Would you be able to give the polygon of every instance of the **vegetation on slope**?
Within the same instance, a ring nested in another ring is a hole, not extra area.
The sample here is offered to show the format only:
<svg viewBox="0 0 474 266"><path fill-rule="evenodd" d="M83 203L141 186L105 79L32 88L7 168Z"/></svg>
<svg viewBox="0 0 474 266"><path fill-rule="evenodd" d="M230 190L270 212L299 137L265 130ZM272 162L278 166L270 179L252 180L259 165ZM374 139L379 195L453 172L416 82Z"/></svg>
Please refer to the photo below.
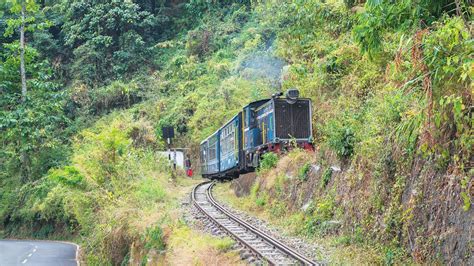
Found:
<svg viewBox="0 0 474 266"><path fill-rule="evenodd" d="M4 235L28 234L38 237L50 237L57 234L81 236L88 249L98 248L98 256L90 261L119 263L125 259L132 243L146 233L145 227L152 226L152 236L164 228L159 222L173 210L166 208L181 180L169 182L169 172L154 153L163 147L160 129L162 125L173 125L178 133L177 146L196 147L199 142L237 112L246 102L267 97L279 90L294 87L313 100L315 143L321 155L342 161L344 169L352 169L351 179L339 186L348 188L345 192L354 196L363 191L374 197L374 206L357 201L343 210L354 222L346 227L370 237L375 222L363 219L386 213L390 230L381 232L381 242L393 239L416 259L422 261L429 257L430 238L424 242L423 237L431 234L422 228L433 221L421 218L412 222L400 218L407 209L399 208L400 197L413 199L410 211L427 212L425 203L443 199L434 193L411 195L406 191L427 191L433 178L437 185L431 192L442 191L450 209L432 217L444 217L452 209L457 217L469 217L473 197L472 180L472 8L467 1L456 0L352 1L118 1L27 1L2 1L0 60L0 140L2 144L0 163L0 219ZM22 98L19 72L22 52L18 29L26 25L26 47L25 52L27 95ZM149 216L151 221L146 226L134 224L131 218ZM118 254L110 253L116 239L121 239ZM299 180L305 181L309 170L302 166ZM324 183L329 191L332 187L328 171ZM349 211L354 209L364 209L361 217ZM448 232L450 227L437 227L438 233ZM371 190L362 190L363 184L370 184Z"/></svg>

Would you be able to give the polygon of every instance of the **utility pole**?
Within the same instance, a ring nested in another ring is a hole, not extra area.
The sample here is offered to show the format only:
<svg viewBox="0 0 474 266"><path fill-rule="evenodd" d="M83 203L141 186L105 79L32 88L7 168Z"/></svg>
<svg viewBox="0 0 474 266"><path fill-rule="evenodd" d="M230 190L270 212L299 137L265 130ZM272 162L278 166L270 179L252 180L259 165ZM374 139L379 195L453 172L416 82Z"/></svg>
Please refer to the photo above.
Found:
<svg viewBox="0 0 474 266"><path fill-rule="evenodd" d="M173 159L171 156L171 140L174 136L174 128L171 126L165 126L163 127L162 128L162 134L164 139L165 137L167 141L168 151L167 149L168 157L168 158L170 162L172 161L173 166L173 170L176 170L176 150L174 150Z"/></svg>
<svg viewBox="0 0 474 266"><path fill-rule="evenodd" d="M169 161L172 161L173 165L173 169L176 170L177 159L176 156L176 149L173 149L173 158L171 158L171 138L167 138L168 148L168 157Z"/></svg>

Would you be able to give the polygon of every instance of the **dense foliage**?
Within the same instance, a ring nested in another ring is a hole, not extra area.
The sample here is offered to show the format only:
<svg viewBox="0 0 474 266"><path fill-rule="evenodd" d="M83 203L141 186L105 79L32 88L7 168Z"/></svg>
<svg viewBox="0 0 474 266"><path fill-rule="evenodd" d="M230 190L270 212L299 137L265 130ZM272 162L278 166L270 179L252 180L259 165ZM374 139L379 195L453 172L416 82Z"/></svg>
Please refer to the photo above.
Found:
<svg viewBox="0 0 474 266"><path fill-rule="evenodd" d="M118 264L127 257L128 248L134 240L131 233L137 227L127 219L129 206L163 208L169 170L159 162L156 153L163 146L160 129L164 125L173 125L179 134L175 144L195 149L198 143L250 101L260 99L280 90L295 87L313 100L315 144L321 152L332 152L344 163L363 173L389 171L391 185L400 176L407 176L418 158L433 163L437 171L455 175L462 199L461 207L468 211L473 198L472 179L472 81L473 75L472 8L469 0L334 1L143 1L95 1L75 0L55 1L11 0L0 2L0 143L0 227L4 235L33 234L38 237L66 237L80 235L90 251L98 247L98 252L89 256L91 263L111 262ZM19 26L26 25L25 61L28 92L24 101L21 95ZM154 227L141 234L142 239L151 239L148 248L163 249L160 229ZM326 219L334 206L321 203L321 210L312 212L320 220ZM277 157L268 156L262 166L263 173L276 164ZM311 167L307 164L298 176L301 181L306 181ZM332 172L327 172L321 187L329 186ZM116 254L111 248L111 243L123 243ZM308 223L308 232L315 231L315 224ZM397 222L394 231L403 229L403 223Z"/></svg>

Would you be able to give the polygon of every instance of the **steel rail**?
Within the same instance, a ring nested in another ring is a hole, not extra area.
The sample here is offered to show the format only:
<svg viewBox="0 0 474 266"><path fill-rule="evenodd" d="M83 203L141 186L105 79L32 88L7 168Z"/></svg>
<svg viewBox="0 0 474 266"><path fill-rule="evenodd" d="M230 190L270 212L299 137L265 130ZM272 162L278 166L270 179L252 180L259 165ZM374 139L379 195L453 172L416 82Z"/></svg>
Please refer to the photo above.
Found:
<svg viewBox="0 0 474 266"><path fill-rule="evenodd" d="M245 227L271 244L284 252L292 257L296 260L307 265L315 265L317 264L299 253L293 249L282 243L278 240L262 231L256 227L250 224L231 213L217 203L212 195L211 191L215 183L212 183L208 190L208 194L210 201L212 201L215 207L225 214L233 220L238 223Z"/></svg>
<svg viewBox="0 0 474 266"><path fill-rule="evenodd" d="M231 220L238 224L242 227L251 232L282 252L283 253L297 261L305 265L316 265L318 264L302 255L293 249L282 243L278 240L269 235L252 225L246 222L235 215L228 211L224 208L216 201L212 195L212 189L216 183L212 182L206 191L207 199L212 206ZM209 217L213 222L215 224L227 232L230 236L250 249L254 254L272 264L279 264L276 262L272 261L246 241L241 238L233 233L228 229L224 226L219 223L215 218L200 206L197 202L195 197L196 189L200 186L210 183L212 181L208 181L198 185L194 187L192 194L192 199L194 204L198 209Z"/></svg>
<svg viewBox="0 0 474 266"><path fill-rule="evenodd" d="M245 246L249 249L256 255L260 257L265 259L264 255L262 254L246 241L240 237L232 233L231 231L221 224L198 203L195 197L197 188L208 183L212 182L213 181L208 181L203 183L199 184L193 188L192 195L192 200L195 206L203 213L209 218L211 219L213 223L221 228L227 232L227 234Z"/></svg>

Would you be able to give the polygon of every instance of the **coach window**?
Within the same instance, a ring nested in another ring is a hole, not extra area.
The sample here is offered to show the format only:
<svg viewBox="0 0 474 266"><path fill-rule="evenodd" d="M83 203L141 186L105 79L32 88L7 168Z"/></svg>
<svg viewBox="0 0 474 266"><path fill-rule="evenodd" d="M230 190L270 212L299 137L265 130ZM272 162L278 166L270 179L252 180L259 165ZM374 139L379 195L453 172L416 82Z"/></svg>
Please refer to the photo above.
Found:
<svg viewBox="0 0 474 266"><path fill-rule="evenodd" d="M245 109L244 109L242 117L243 118L244 128L248 128L248 120L249 120L247 108Z"/></svg>
<svg viewBox="0 0 474 266"><path fill-rule="evenodd" d="M216 144L214 143L210 145L209 146L209 160L214 160L216 157Z"/></svg>
<svg viewBox="0 0 474 266"><path fill-rule="evenodd" d="M231 148L231 133L232 127L228 127L228 136L227 140L228 138L227 143L227 152L230 152Z"/></svg>
<svg viewBox="0 0 474 266"><path fill-rule="evenodd" d="M256 117L257 115L257 111L256 113L254 108L252 109L251 110L251 115L250 124L250 128L253 128L257 126L257 121Z"/></svg>
<svg viewBox="0 0 474 266"><path fill-rule="evenodd" d="M226 153L228 152L229 148L229 137L228 139L229 133L229 127L227 127L226 130Z"/></svg>
<svg viewBox="0 0 474 266"><path fill-rule="evenodd" d="M227 147L226 128L224 128L224 132L223 133L224 135L222 143L221 142L223 154L225 154Z"/></svg>

